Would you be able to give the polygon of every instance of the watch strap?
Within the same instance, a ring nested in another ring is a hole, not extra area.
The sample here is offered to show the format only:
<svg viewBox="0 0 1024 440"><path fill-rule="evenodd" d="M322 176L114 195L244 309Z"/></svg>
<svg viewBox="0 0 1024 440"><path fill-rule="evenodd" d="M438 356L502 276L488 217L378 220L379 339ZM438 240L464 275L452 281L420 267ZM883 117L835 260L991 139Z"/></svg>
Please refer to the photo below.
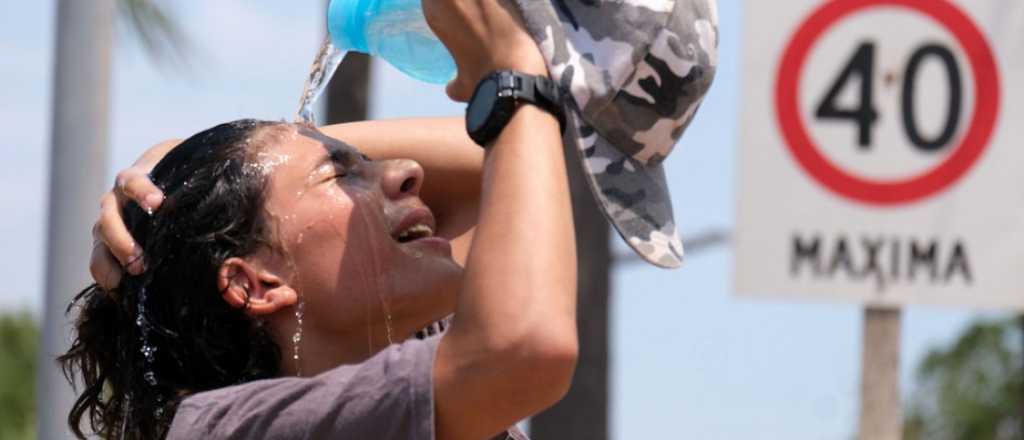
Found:
<svg viewBox="0 0 1024 440"><path fill-rule="evenodd" d="M519 84L502 84L498 91L504 90L506 85L510 87L517 102L525 102L536 105L556 116L560 125L560 129L564 131L565 117L561 104L560 93L554 82L548 78L543 76L522 74L517 72L505 71L513 74L499 76L500 81L517 81Z"/></svg>
<svg viewBox="0 0 1024 440"><path fill-rule="evenodd" d="M477 94L485 81L496 81L497 88L495 102L487 119L476 131L469 131L469 136L479 145L485 147L491 141L498 136L511 119L520 103L528 103L536 106L552 114L559 120L560 130L564 131L566 121L563 109L560 90L552 80L543 76L534 75L508 70L502 70L491 73L482 79L470 103L471 107L476 99L480 98ZM469 110L467 105L467 116Z"/></svg>

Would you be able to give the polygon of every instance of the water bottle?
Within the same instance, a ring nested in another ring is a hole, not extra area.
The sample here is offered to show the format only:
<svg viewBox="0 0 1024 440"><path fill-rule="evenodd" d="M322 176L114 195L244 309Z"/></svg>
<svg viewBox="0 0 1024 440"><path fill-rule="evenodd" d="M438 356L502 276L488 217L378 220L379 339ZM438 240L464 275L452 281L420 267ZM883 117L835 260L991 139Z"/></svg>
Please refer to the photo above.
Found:
<svg viewBox="0 0 1024 440"><path fill-rule="evenodd" d="M337 49L361 52L381 57L401 71L416 79L430 83L443 84L454 78L456 71L455 63L447 49L432 32L426 23L420 0L331 0L328 7L328 29L332 43Z"/></svg>

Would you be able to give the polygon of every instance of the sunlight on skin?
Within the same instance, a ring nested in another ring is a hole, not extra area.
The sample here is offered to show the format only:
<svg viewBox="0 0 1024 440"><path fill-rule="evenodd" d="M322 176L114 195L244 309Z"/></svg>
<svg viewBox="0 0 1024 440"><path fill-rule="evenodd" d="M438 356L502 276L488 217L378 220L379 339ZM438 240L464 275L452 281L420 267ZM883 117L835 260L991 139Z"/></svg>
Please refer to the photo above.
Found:
<svg viewBox="0 0 1024 440"><path fill-rule="evenodd" d="M311 375L335 365L362 360L395 340L403 340L425 326L450 314L463 269L453 261L447 240L436 237L401 243L393 235L411 215L419 215L434 228L429 212L417 195L423 177L420 165L408 160L371 161L356 149L304 125L283 124L257 136L256 170L269 175L265 207L272 244L255 257L286 281L297 293L304 306L301 336L301 363L283 361L287 373ZM292 337L299 333L293 306L266 317L279 347L293 346ZM294 356L289 349L283 355Z"/></svg>

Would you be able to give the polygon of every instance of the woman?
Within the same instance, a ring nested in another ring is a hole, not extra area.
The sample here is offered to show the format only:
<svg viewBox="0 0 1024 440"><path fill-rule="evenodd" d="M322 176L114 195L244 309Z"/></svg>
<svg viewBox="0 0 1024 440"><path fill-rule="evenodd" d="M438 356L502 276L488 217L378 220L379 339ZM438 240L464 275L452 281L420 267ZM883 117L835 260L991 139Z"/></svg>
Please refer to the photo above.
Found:
<svg viewBox="0 0 1024 440"><path fill-rule="evenodd" d="M458 120L375 122L315 129L292 124L240 121L211 128L173 147L151 171L156 192L144 173L173 143L158 146L118 179L118 190L106 197L97 233L107 245L97 247L92 273L111 290L94 286L80 293L76 343L62 359L70 376L81 374L85 387L69 419L77 434L83 417L105 438L410 438L481 439L502 435L512 424L556 402L568 389L576 359L574 238L558 119L536 106L522 105L484 153L467 139ZM425 11L434 29L460 29L458 38L438 32L459 65L459 77L449 88L449 96L464 101L484 74L501 68L545 76L545 62L514 11L504 2L424 1ZM443 337L408 339L420 328L455 313ZM127 265L124 279L113 278L107 247Z"/></svg>

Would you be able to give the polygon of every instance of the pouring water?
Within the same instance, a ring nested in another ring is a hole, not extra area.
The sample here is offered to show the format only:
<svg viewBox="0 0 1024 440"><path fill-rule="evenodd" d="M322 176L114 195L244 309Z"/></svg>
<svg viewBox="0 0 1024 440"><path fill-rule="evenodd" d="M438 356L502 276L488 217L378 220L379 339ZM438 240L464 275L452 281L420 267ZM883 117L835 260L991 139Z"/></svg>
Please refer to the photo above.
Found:
<svg viewBox="0 0 1024 440"><path fill-rule="evenodd" d="M314 105L325 89L347 52L336 48L328 38L323 43L312 65L302 93L295 121L316 125Z"/></svg>

